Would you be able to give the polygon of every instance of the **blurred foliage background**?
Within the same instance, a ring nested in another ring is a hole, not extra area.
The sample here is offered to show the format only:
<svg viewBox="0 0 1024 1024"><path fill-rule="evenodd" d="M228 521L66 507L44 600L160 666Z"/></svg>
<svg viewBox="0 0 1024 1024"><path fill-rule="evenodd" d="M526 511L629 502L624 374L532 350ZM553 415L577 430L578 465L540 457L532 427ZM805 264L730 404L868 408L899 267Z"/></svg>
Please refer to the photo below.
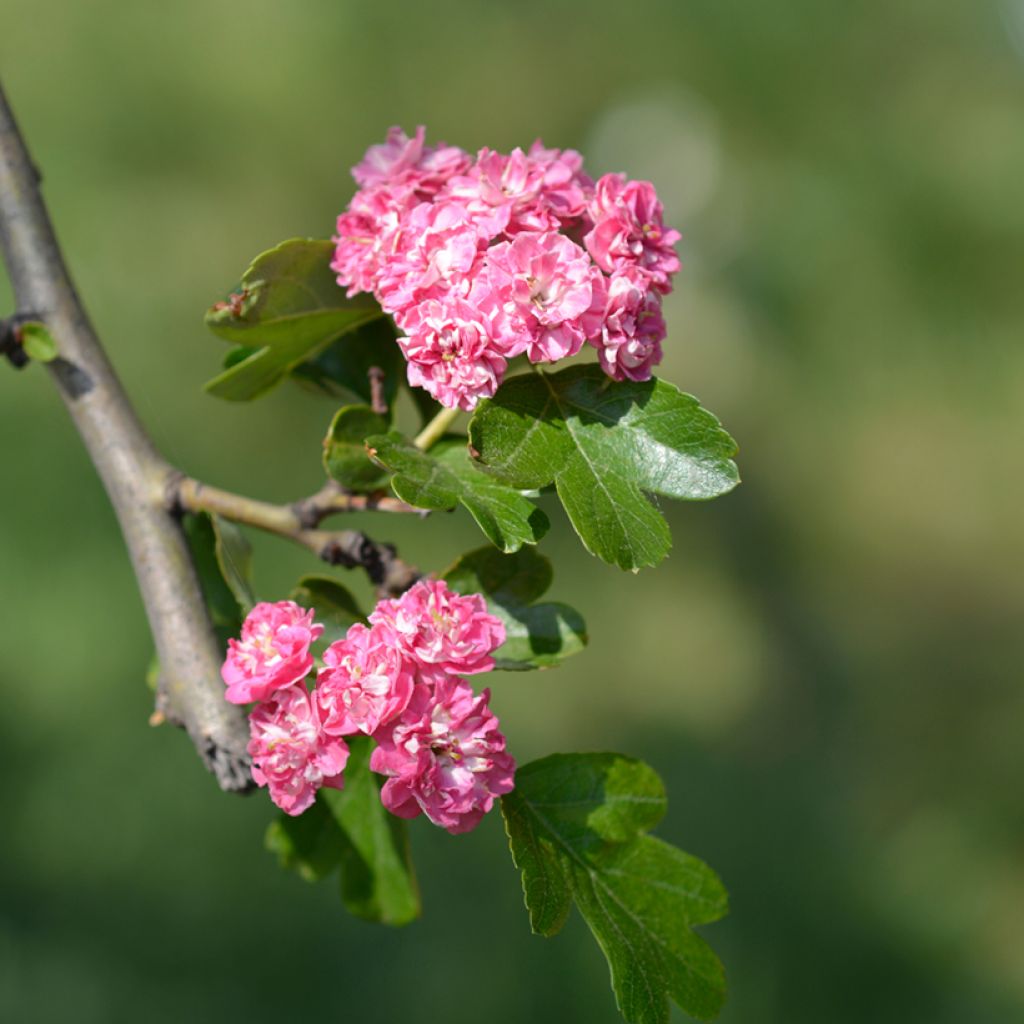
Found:
<svg viewBox="0 0 1024 1024"><path fill-rule="evenodd" d="M732 915L705 932L728 966L731 993L723 1023L994 1022L1024 1019L1024 732L1021 442L1024 438L1024 1L833 0L430 4L179 0L173 5L92 0L0 0L0 71L45 180L45 193L82 295L141 415L171 460L213 483L287 501L319 486L318 446L334 406L289 386L248 407L219 403L199 391L224 353L200 320L257 252L289 236L327 236L353 188L346 169L395 122L471 149L545 143L582 149L593 175L616 169L654 180L683 239L684 270L667 309L671 340L662 375L701 397L741 442L742 488L712 505L668 506L676 547L662 568L627 577L585 555L560 518L542 547L556 559L555 596L579 606L591 624L592 648L557 672L494 677L494 702L521 761L556 750L617 749L647 758L666 777L672 805L661 834L711 862L732 892ZM0 844L0 1019L23 1022L390 1020L616 1021L603 960L577 918L553 941L531 937L497 815L458 842L423 823L413 829L427 916L400 934L347 919L334 893L282 873L261 847L270 801L221 797L180 733L147 726L149 637L133 578L109 506L44 370L0 371L0 650L3 840ZM359 522L427 568L440 568L478 538L462 512L412 524L381 518ZM257 537L257 584L271 598L316 566L304 552ZM7 280L0 275L0 311L12 308Z"/></svg>

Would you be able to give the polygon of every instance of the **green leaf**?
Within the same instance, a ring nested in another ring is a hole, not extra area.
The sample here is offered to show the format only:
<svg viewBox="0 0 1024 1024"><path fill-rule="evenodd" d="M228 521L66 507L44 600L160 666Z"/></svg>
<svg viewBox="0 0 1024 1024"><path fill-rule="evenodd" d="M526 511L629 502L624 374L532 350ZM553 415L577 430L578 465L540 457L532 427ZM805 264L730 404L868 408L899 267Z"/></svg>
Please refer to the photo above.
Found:
<svg viewBox="0 0 1024 1024"><path fill-rule="evenodd" d="M517 489L537 489L553 483L575 529L589 551L627 570L658 563L672 545L667 523L644 491L689 500L705 500L730 491L738 482L734 441L695 399L662 380L614 382L596 365L576 365L554 374L533 373L508 379L492 399L482 402L470 424L469 437L480 463L506 484Z"/></svg>
<svg viewBox="0 0 1024 1024"><path fill-rule="evenodd" d="M546 533L550 524L545 514L519 492L479 470L470 459L464 438L445 437L426 454L395 431L387 434L368 437L366 443L373 460L395 473L391 485L398 497L415 507L434 510L453 509L459 502L468 510L489 540L498 548L507 552L516 551L524 544L534 544Z"/></svg>
<svg viewBox="0 0 1024 1024"><path fill-rule="evenodd" d="M227 630L230 635L239 633L244 616L255 602L248 579L251 560L251 548L237 527L216 516L205 513L185 516L184 525L203 593L214 624Z"/></svg>
<svg viewBox="0 0 1024 1024"><path fill-rule="evenodd" d="M381 397L390 410L395 400L399 385L405 379L406 362L397 344L394 324L390 318L382 316L365 324L330 345L323 351L294 369L291 374L298 381L323 394L349 400L353 397L366 404L372 404L371 372L375 367L381 374Z"/></svg>
<svg viewBox="0 0 1024 1024"><path fill-rule="evenodd" d="M334 246L328 241L292 239L258 256L243 275L240 291L209 309L205 321L213 332L228 341L256 350L232 364L205 386L210 393L229 400L250 400L268 391L304 361L313 358L339 338L384 315L370 295L347 299L329 267Z"/></svg>
<svg viewBox="0 0 1024 1024"><path fill-rule="evenodd" d="M23 349L30 359L40 362L50 362L57 358L58 354L57 346L45 325L34 321L20 323L17 330Z"/></svg>
<svg viewBox="0 0 1024 1024"><path fill-rule="evenodd" d="M549 560L530 547L513 554L506 555L486 546L462 556L444 574L444 578L455 591L462 593L483 593L491 612L501 619L506 629L506 641L495 655L497 669L519 670L549 667L582 650L588 640L585 624L579 613L567 605L553 602L535 603L550 587L553 575Z"/></svg>
<svg viewBox="0 0 1024 1024"><path fill-rule="evenodd" d="M368 738L358 737L349 741L351 752L345 775L346 782L344 790L326 790L325 799L350 842L341 862L341 898L351 912L366 919L394 925L407 924L420 914L420 897L412 866L405 822L388 813L381 802L379 780L369 769L369 758L373 744Z"/></svg>
<svg viewBox="0 0 1024 1024"><path fill-rule="evenodd" d="M236 599L243 612L247 614L256 602L251 580L252 552L251 545L239 527L234 523L219 516L211 514L210 518L215 536L215 551L217 562L222 578Z"/></svg>
<svg viewBox="0 0 1024 1024"><path fill-rule="evenodd" d="M372 742L364 736L349 740L351 753L345 772L345 789L321 788L314 805L297 818L282 814L268 829L266 845L286 868L295 870L308 881L319 881L341 868L340 892L344 906L360 918L397 926L409 923L420 914L420 897L411 862L405 822L387 813L380 801L378 779L368 768Z"/></svg>
<svg viewBox="0 0 1024 1024"><path fill-rule="evenodd" d="M316 619L324 625L324 633L319 642L325 647L344 636L351 625L357 622L365 622L366 617L349 591L333 578L319 575L308 575L301 578L289 597L304 608L316 610Z"/></svg>
<svg viewBox="0 0 1024 1024"><path fill-rule="evenodd" d="M660 821L666 809L664 789L658 776L646 764L614 753L553 755L519 768L514 791L501 799L513 860L522 873L524 893L533 931L550 937L562 928L574 899L608 961L618 1007L629 1024L667 1024L670 998L691 1016L708 1021L718 1014L725 997L724 971L716 956L692 928L721 918L727 911L727 896L717 876L702 861L645 833Z"/></svg>
<svg viewBox="0 0 1024 1024"><path fill-rule="evenodd" d="M315 803L299 816L292 816L282 813L269 825L265 838L266 848L277 856L281 867L295 871L307 882L320 881L338 869L346 844L346 840L324 799L325 790L320 790Z"/></svg>
<svg viewBox="0 0 1024 1024"><path fill-rule="evenodd" d="M340 408L330 426L324 442L323 463L327 474L347 489L356 492L378 490L386 484L390 474L371 461L367 453L364 441L368 436L380 434L388 430L389 423L386 418L374 412L368 405L353 405Z"/></svg>

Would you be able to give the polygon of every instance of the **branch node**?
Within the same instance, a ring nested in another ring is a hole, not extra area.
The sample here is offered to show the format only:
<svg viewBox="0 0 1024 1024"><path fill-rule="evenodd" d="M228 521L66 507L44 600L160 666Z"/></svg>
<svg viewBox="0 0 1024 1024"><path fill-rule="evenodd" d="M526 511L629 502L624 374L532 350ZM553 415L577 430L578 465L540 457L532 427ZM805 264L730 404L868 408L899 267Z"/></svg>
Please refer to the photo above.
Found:
<svg viewBox="0 0 1024 1024"><path fill-rule="evenodd" d="M15 369L23 369L30 361L29 357L23 348L19 328L21 324L41 319L41 315L29 313L15 313L8 317L0 319L0 354L4 355Z"/></svg>

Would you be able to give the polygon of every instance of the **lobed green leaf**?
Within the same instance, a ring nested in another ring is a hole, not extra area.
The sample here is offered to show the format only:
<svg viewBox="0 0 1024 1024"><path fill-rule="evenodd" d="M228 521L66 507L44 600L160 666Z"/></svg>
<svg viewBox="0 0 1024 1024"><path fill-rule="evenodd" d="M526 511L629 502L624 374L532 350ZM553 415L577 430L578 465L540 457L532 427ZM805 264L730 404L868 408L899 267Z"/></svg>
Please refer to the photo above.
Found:
<svg viewBox="0 0 1024 1024"><path fill-rule="evenodd" d="M698 1019L711 1019L719 1012L725 996L724 972L717 957L692 928L718 919L727 911L727 895L716 875L702 861L645 833L662 818L667 804L660 778L646 764L614 753L554 755L521 767L516 774L516 789L501 800L514 863L522 872L524 895L534 932L552 936L563 927L573 899L607 958L618 1007L629 1024L667 1024L670 999Z"/></svg>
<svg viewBox="0 0 1024 1024"><path fill-rule="evenodd" d="M237 401L254 399L272 388L304 362L320 354L338 339L383 316L379 306L370 296L346 297L329 266L334 247L330 241L291 239L258 256L244 273L239 291L208 310L204 321L217 336L252 351L229 355L230 365L206 385L207 390L218 397Z"/></svg>
<svg viewBox="0 0 1024 1024"><path fill-rule="evenodd" d="M464 438L445 437L428 452L421 451L398 432L366 437L366 445L374 461L394 473L391 486L398 497L415 507L433 510L449 510L461 503L469 512L491 542L504 552L516 551L524 544L536 544L551 525L544 513L519 492L478 469L469 456Z"/></svg>
<svg viewBox="0 0 1024 1024"><path fill-rule="evenodd" d="M507 379L492 399L482 402L470 423L469 437L480 464L508 486L521 490L541 488L553 483L574 528L589 551L611 563L630 570L657 563L667 554L672 541L665 520L644 492L691 500L705 500L730 491L738 482L735 442L697 401L664 381L620 382L610 380L597 365L576 365L553 374L538 372Z"/></svg>

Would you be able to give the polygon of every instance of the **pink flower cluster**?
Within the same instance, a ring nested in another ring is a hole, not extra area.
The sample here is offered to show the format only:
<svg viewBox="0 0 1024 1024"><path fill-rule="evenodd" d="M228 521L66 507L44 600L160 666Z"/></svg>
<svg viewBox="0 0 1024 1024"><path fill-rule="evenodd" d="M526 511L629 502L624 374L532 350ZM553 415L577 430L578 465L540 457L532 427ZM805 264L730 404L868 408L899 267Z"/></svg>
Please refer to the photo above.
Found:
<svg viewBox="0 0 1024 1024"><path fill-rule="evenodd" d="M341 788L349 750L344 737L362 733L375 740L370 769L389 777L380 794L386 809L405 819L422 814L453 834L472 830L497 798L512 789L515 765L489 706L489 689L478 695L461 676L489 671L495 665L491 653L505 641L505 630L500 620L488 613L481 595L456 595L441 581L424 579L399 598L379 602L366 625L354 624L345 637L327 647L312 691L304 683L315 662L308 648L323 633L312 614L291 601L257 604L246 618L240 640L231 640L222 673L232 703L259 702L249 715L254 779L287 814L297 815L310 807L320 786Z"/></svg>
<svg viewBox="0 0 1024 1024"><path fill-rule="evenodd" d="M647 380L660 359L665 330L660 304L680 263L673 247L680 235L663 225L662 208L652 184L609 173L595 183L582 171L582 157L573 150L547 149L537 140L527 154L517 148L509 156L484 148L475 156L447 145L426 146L422 126L412 138L392 127L384 144L371 147L352 173L360 188L338 221L333 269L349 295L371 291L404 334L398 341L407 360L409 383L425 388L440 404L469 410L499 387L509 359L524 353L531 362L549 363L577 354L586 342L596 347L602 368L614 379Z"/></svg>

